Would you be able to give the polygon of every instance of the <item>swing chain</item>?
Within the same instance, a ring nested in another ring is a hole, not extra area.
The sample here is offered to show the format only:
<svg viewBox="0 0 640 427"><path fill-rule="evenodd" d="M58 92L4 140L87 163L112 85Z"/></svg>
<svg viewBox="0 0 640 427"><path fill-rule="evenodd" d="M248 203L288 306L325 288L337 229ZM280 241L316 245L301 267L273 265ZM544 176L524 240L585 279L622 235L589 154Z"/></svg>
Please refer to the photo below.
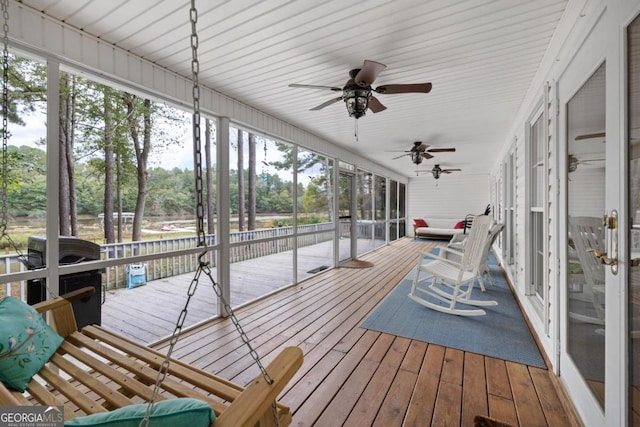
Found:
<svg viewBox="0 0 640 427"><path fill-rule="evenodd" d="M3 21L2 44L3 42L2 57L2 156L1 160L2 168L2 181L0 207L0 214L1 218L0 229L0 239L5 238L8 242L10 246L16 253L19 260L30 269L34 268L27 257L23 254L18 246L8 233L7 229L8 223L8 153L9 131L8 127L9 117L9 50L8 46L9 42L9 23L8 0L0 0L0 10L2 11ZM52 296L51 290L45 286L50 296Z"/></svg>
<svg viewBox="0 0 640 427"><path fill-rule="evenodd" d="M7 236L6 231L8 220L8 205L7 201L8 181L8 173L7 169L8 159L8 127L9 105L8 93L9 81L9 64L8 41L8 35L9 29L8 22L9 18L8 11L8 0L1 0L1 6L3 17L3 57L2 62L3 72L2 79L2 153L2 205L1 209L2 221L1 227L2 236Z"/></svg>
<svg viewBox="0 0 640 427"><path fill-rule="evenodd" d="M195 277L190 286L187 302L180 316L176 330L181 329L186 313L188 302L196 288L202 269L212 282L214 291L231 319L243 342L249 350L251 356L260 369L265 379L270 384L274 383L261 362L258 354L252 347L249 339L222 293L221 289L213 278L207 261L204 259L207 253L206 238L204 227L204 215L201 138L200 127L200 107L199 103L200 91L198 78L199 68L199 62L197 57L198 37L196 26L198 19L198 14L195 4L195 0L191 0L191 6L190 11L192 63L191 63L193 86L193 128L195 180L197 227L199 246L204 246L204 250L199 259L199 267Z"/></svg>
<svg viewBox="0 0 640 427"><path fill-rule="evenodd" d="M151 410L157 398L161 386L169 372L171 356L181 333L187 314L187 309L192 296L195 294L199 282L199 278L202 272L202 264L200 264L190 284L188 289L186 302L180 314L169 343L169 347L165 357L158 371L152 394L146 409L144 417L139 423L139 427L146 427L149 425Z"/></svg>
<svg viewBox="0 0 640 427"><path fill-rule="evenodd" d="M151 398L148 403L144 417L139 423L140 427L148 427L153 405L157 398L161 385L169 372L171 356L181 333L185 321L190 300L195 293L202 273L209 277L216 295L222 303L245 346L249 349L249 353L268 384L273 384L273 380L270 376L261 362L258 354L251 345L250 340L240 324L231 307L224 297L221 289L214 279L206 259L207 251L206 236L204 228L204 214L202 164L202 156L200 128L200 108L199 103L200 89L198 80L199 64L197 57L198 39L196 28L198 18L195 0L191 0L190 19L192 32L190 37L192 53L193 105L193 129L194 163L198 246L202 246L205 250L200 254L198 267L189 287L185 304L178 318L176 325L169 342L169 347L164 360L159 368ZM275 425L279 426L276 406L274 401L271 406Z"/></svg>
<svg viewBox="0 0 640 427"><path fill-rule="evenodd" d="M193 87L192 86L193 109L193 134L194 156L195 189L196 197L196 218L197 222L196 227L198 235L198 246L204 246L204 251L199 258L202 263L207 251L206 240L206 236L204 228L204 211L203 190L201 136L200 94L200 89L198 77L199 73L199 63L197 53L199 42L196 26L198 19L198 13L195 4L195 0L191 0L190 16L191 30L190 42L192 54L191 66Z"/></svg>

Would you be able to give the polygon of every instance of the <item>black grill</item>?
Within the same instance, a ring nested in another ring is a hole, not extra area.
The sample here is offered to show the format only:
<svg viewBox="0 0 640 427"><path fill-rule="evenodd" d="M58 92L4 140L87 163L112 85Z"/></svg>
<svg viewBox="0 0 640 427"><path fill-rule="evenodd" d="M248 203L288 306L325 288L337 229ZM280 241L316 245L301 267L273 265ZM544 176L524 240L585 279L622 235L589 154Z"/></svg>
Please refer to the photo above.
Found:
<svg viewBox="0 0 640 427"><path fill-rule="evenodd" d="M88 286L93 286L96 291L89 299L74 302L73 307L78 328L91 324L101 325L101 304L102 270L91 270L85 272L63 275L59 277L59 291L60 295ZM59 236L59 265L66 265L98 260L100 259L100 246L92 242L68 236ZM35 269L46 267L46 238L41 236L31 236L28 240L28 251L29 269ZM42 284L46 279L36 279L27 281L27 303L33 305L46 299L47 295L46 287Z"/></svg>

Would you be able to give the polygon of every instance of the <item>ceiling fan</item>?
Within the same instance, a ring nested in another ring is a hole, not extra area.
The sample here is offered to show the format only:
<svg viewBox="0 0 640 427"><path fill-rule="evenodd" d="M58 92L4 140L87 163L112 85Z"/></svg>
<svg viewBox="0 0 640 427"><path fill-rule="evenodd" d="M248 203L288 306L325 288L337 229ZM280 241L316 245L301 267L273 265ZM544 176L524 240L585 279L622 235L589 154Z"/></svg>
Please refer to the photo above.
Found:
<svg viewBox="0 0 640 427"><path fill-rule="evenodd" d="M568 162L568 172L571 173L577 170L579 165L586 165L591 166L604 165L605 158L585 159L578 159L574 154L569 154L567 158Z"/></svg>
<svg viewBox="0 0 640 427"><path fill-rule="evenodd" d="M306 88L327 89L338 92L342 92L341 96L325 102L311 109L312 110L319 110L339 101L344 101L346 105L349 116L357 119L365 115L367 108L376 113L387 109L372 93L385 94L416 93L429 93L432 87L432 83L406 84L391 84L378 86L374 89L371 85L381 71L385 69L386 65L375 61L365 60L361 68L352 69L349 73L350 78L342 88L329 86L298 84L290 84L289 87Z"/></svg>
<svg viewBox="0 0 640 427"><path fill-rule="evenodd" d="M409 156L411 160L414 164L418 165L422 163L423 159L430 159L434 157L431 153L446 152L454 152L457 150L454 148L428 148L430 146L419 141L415 141L413 147L409 150L404 150L405 154L393 158L393 160L406 156Z"/></svg>
<svg viewBox="0 0 640 427"><path fill-rule="evenodd" d="M431 170L425 171L419 171L422 173L430 173L432 174L434 179L438 180L442 174L449 174L453 172L458 172L463 170L458 168L448 169L442 169L439 164L436 164Z"/></svg>

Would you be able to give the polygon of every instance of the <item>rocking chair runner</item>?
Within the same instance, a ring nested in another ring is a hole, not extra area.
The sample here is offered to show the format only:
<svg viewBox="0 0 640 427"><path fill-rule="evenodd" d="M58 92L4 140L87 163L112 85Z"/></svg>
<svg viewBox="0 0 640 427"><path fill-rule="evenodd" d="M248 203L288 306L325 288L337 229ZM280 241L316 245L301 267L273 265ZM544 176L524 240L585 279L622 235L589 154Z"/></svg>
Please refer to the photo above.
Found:
<svg viewBox="0 0 640 427"><path fill-rule="evenodd" d="M448 248L442 247L438 256L431 253L420 253L415 277L409 297L415 301L429 308L446 313L468 316L483 315L487 313L482 309L460 308L459 304L478 306L490 306L497 305L497 301L475 300L471 297L473 286L482 266L484 252L489 236L489 228L492 220L487 216L477 216L474 221L462 255L462 260L458 263L445 257ZM424 273L428 274L424 279L419 278ZM424 261L425 256L431 260Z"/></svg>

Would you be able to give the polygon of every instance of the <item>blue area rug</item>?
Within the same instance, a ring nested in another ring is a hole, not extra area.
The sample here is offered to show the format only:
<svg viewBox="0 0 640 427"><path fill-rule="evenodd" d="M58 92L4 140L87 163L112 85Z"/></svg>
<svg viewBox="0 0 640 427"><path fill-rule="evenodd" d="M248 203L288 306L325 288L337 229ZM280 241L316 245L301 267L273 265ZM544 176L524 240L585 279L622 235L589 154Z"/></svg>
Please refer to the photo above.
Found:
<svg viewBox="0 0 640 427"><path fill-rule="evenodd" d="M408 297L415 274L415 269L406 276L398 285L364 321L361 327L408 338L458 349L541 368L546 368L545 363L504 277L496 264L495 259L491 253L490 260L491 273L495 286L486 281L486 292L482 293L476 282L472 297L479 300L494 300L498 302L497 306L480 307L486 311L486 315L476 316L458 316L439 312L421 305ZM459 304L455 306L461 308L478 308Z"/></svg>

